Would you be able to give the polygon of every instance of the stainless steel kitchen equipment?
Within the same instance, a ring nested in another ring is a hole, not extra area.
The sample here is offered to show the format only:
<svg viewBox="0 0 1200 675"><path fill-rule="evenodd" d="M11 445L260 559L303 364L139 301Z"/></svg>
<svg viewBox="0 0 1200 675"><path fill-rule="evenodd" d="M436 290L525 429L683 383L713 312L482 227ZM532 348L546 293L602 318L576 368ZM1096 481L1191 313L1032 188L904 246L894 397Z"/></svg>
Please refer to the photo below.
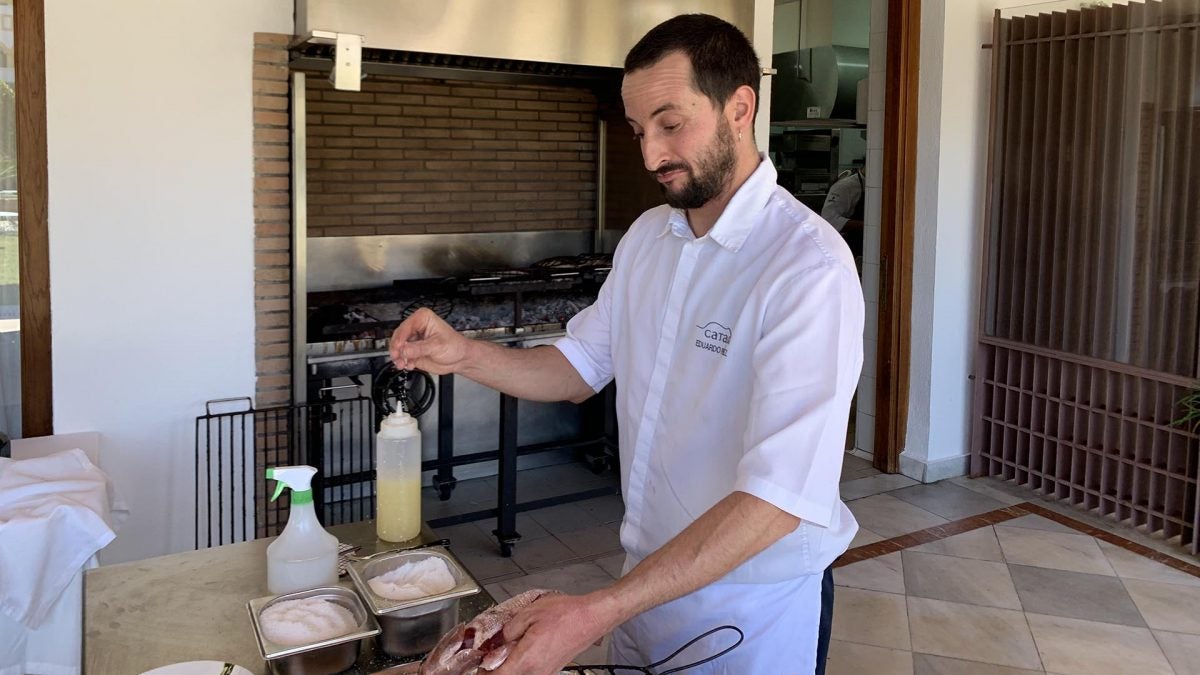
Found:
<svg viewBox="0 0 1200 675"><path fill-rule="evenodd" d="M379 644L386 653L396 659L423 654L433 648L441 637L456 624L460 599L480 592L481 586L445 547L432 547L419 550L399 551L375 555L368 559L352 561L348 568L352 580L377 620L381 629ZM417 562L433 557L446 563L455 582L454 587L442 593L405 601L390 600L379 595L371 588L369 581L409 563Z"/></svg>
<svg viewBox="0 0 1200 675"><path fill-rule="evenodd" d="M381 629L371 614L367 612L360 598L352 590L340 587L325 587L276 596L251 600L247 606L262 658L267 661L272 671L278 675L319 675L341 672L353 666L357 660L364 639L378 635ZM351 612L356 622L355 630L344 635L311 643L291 646L277 644L265 636L261 620L262 612L275 604L290 600L314 599L321 599L335 603Z"/></svg>
<svg viewBox="0 0 1200 675"><path fill-rule="evenodd" d="M434 4L423 0L296 0L296 33L302 37L318 32L362 35L364 48L535 62L620 68L629 49L648 30L663 21L683 12L699 12L721 16L749 35L754 35L755 0L679 0L648 2L644 0L518 0L443 0Z"/></svg>

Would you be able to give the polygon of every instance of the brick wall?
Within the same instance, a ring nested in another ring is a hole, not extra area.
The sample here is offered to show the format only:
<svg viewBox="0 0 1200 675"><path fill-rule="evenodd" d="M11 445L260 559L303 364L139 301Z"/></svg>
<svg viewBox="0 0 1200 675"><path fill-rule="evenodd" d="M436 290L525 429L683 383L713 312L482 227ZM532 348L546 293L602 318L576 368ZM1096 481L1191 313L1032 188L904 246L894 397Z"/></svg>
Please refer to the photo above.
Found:
<svg viewBox="0 0 1200 675"><path fill-rule="evenodd" d="M334 91L324 74L308 77L308 236L334 236L592 228L595 224L597 103L589 89L448 82L427 79L368 77L361 92Z"/></svg>
<svg viewBox="0 0 1200 675"><path fill-rule="evenodd" d="M291 398L291 310L290 261L291 251L289 85L287 45L291 36L258 33L254 36L253 107L254 207L255 227L256 405L260 408L289 402Z"/></svg>

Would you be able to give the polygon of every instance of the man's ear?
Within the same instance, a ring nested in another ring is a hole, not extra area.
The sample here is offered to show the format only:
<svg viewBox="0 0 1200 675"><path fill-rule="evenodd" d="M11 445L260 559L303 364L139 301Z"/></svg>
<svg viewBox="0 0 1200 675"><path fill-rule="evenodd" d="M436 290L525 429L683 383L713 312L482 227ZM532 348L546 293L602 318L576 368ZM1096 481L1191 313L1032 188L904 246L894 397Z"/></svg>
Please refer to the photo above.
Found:
<svg viewBox="0 0 1200 675"><path fill-rule="evenodd" d="M754 114L757 103L756 96L752 88L746 85L742 85L734 91L730 98L727 110L731 116L732 125L737 129L744 129L752 133Z"/></svg>

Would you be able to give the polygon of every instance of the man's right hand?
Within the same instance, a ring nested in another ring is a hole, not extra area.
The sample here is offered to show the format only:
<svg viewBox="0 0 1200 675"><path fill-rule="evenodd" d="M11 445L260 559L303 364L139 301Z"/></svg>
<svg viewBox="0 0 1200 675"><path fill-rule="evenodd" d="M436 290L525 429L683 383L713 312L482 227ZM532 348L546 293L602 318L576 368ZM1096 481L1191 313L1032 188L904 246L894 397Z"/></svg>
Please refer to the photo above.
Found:
<svg viewBox="0 0 1200 675"><path fill-rule="evenodd" d="M400 324L393 333L389 345L390 356L396 367L402 370L418 369L437 375L457 372L463 367L472 343L429 309L421 308Z"/></svg>

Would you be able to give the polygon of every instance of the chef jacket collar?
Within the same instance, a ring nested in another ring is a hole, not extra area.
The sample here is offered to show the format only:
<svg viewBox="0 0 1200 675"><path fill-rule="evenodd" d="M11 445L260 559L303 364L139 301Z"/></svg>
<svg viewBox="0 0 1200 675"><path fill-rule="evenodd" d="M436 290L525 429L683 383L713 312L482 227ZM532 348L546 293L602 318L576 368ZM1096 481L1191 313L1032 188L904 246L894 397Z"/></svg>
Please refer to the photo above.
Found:
<svg viewBox="0 0 1200 675"><path fill-rule="evenodd" d="M745 242L757 221L755 216L766 204L776 186L777 172L765 154L760 153L760 164L737 191L707 236L724 248L734 253L738 252ZM688 223L686 211L682 209L671 209L660 237L670 233L685 239L693 239L694 235Z"/></svg>

